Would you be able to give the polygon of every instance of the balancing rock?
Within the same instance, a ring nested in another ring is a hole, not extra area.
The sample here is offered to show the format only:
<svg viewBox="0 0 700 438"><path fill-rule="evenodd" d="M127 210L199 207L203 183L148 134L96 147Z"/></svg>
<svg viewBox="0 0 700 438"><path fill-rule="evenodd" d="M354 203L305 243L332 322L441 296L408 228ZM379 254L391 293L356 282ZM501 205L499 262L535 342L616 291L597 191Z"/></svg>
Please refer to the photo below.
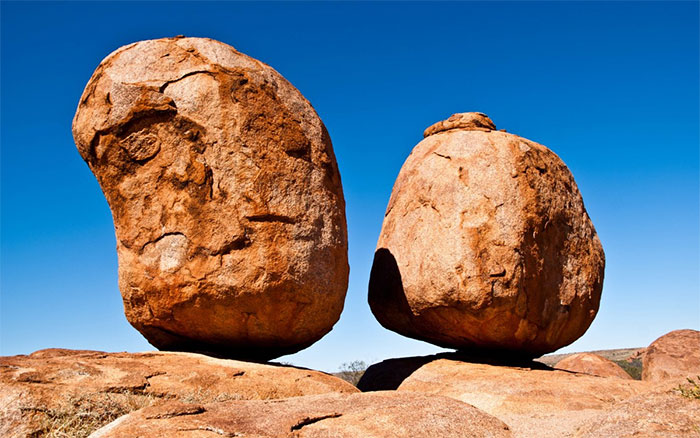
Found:
<svg viewBox="0 0 700 438"><path fill-rule="evenodd" d="M96 176L113 213L119 262L119 282L128 321L159 349L193 351L234 358L267 359L302 350L330 331L342 311L348 280L347 235L341 182L329 134L309 102L274 69L227 46L211 39L178 37L138 42L116 50L101 62L84 90L73 123L73 135L80 154Z"/></svg>
<svg viewBox="0 0 700 438"><path fill-rule="evenodd" d="M482 113L462 113L429 127L402 167L393 189L378 242L369 283L369 304L375 316L384 327L404 335L445 347L466 350L498 351L507 355L538 356L572 343L588 329L599 307L605 263L603 249L570 171L558 156L544 146L509 133L497 131L492 121Z"/></svg>

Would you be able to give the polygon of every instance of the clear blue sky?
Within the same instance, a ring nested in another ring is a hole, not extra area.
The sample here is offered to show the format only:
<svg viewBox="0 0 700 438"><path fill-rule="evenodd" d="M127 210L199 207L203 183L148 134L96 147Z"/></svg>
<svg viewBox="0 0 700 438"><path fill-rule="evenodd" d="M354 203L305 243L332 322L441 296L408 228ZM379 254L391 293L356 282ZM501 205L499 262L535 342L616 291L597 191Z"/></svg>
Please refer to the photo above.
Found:
<svg viewBox="0 0 700 438"><path fill-rule="evenodd" d="M662 334L677 328L700 328L699 242L699 42L697 2L389 3L103 3L2 3L1 7L1 318L0 355L13 355L50 347L138 351L152 348L125 320L117 284L117 262L111 213L94 177L77 152L71 134L71 121L84 86L99 62L114 49L134 41L180 34L215 38L275 67L311 101L331 133L343 181L348 217L351 276L344 314L331 333L307 350L280 360L329 371L354 358L372 362L386 358L435 352L438 348L385 331L374 319L366 302L368 277L376 241L392 186L402 163L427 126L456 112L479 111L487 113L498 127L549 146L570 166L606 251L607 267L600 313L585 336L564 351L644 346Z"/></svg>

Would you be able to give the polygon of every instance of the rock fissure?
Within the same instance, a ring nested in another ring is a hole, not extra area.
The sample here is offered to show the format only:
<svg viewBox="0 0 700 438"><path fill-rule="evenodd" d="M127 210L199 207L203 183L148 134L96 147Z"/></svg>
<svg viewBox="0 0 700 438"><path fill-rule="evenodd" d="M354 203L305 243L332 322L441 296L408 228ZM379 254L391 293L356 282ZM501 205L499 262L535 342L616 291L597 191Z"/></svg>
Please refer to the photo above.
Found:
<svg viewBox="0 0 700 438"><path fill-rule="evenodd" d="M164 94L165 91L170 84L176 83L188 77L199 74L207 74L212 76L216 75L214 71L206 70L196 70L187 73L183 75L176 79L167 81L162 84L159 88L159 92Z"/></svg>
<svg viewBox="0 0 700 438"><path fill-rule="evenodd" d="M148 415L145 416L146 419L165 419L184 416L201 414L207 411L203 406L195 405L190 405L188 406L181 406L174 410L165 410L164 412L160 412L156 414Z"/></svg>
<svg viewBox="0 0 700 438"><path fill-rule="evenodd" d="M182 237L186 239L188 238L182 233L180 232L168 232L162 234L158 237L145 243L141 246L141 249L142 253L143 251L148 245L152 245L157 243L162 240L169 237Z"/></svg>
<svg viewBox="0 0 700 438"><path fill-rule="evenodd" d="M306 417L300 420L290 428L290 432L294 432L299 430L306 426L331 418L338 418L343 415L340 413L334 413L315 417Z"/></svg>
<svg viewBox="0 0 700 438"><path fill-rule="evenodd" d="M298 223L296 219L285 215L269 213L255 215L245 216L245 218L251 222L279 222L287 224L293 224Z"/></svg>

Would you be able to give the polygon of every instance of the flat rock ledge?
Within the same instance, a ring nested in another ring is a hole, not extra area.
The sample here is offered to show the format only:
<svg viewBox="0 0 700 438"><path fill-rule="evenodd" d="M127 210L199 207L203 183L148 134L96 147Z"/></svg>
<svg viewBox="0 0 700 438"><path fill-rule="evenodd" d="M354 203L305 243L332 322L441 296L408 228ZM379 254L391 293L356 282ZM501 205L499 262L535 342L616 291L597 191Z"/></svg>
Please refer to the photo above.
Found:
<svg viewBox="0 0 700 438"><path fill-rule="evenodd" d="M513 436L508 427L501 421L469 405L450 398L420 394L389 392L379 392L368 394L329 394L262 401L229 401L195 406L174 402L158 406L145 408L122 417L92 434L91 438L127 438L211 437L215 436L269 438L275 437L334 438L357 437L412 437L509 438Z"/></svg>
<svg viewBox="0 0 700 438"><path fill-rule="evenodd" d="M228 400L266 400L329 393L358 393L354 386L336 377L317 371L273 364L262 364L214 358L192 353L162 352L130 353L112 353L55 349L48 349L25 355L0 358L0 437L17 437L40 436L61 421L68 422L74 417L87 416L95 429L119 416L140 408L175 400L187 404L194 404Z"/></svg>

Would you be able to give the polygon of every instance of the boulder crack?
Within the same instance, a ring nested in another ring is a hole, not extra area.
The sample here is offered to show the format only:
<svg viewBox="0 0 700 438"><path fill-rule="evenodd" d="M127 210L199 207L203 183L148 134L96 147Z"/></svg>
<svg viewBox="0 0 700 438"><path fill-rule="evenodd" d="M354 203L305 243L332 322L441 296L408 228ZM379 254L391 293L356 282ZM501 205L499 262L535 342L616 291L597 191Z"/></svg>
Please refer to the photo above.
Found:
<svg viewBox="0 0 700 438"><path fill-rule="evenodd" d="M176 79L164 82L159 88L159 93L164 93L165 90L170 84L175 83L188 77L191 76L198 74L207 74L214 77L215 73L214 72L207 70L197 70L195 71L189 72Z"/></svg>
<svg viewBox="0 0 700 438"><path fill-rule="evenodd" d="M182 236L186 238L186 237L183 233L179 232L169 232L161 235L157 238L153 240L151 240L147 242L141 246L141 251L142 251L150 244L154 244L166 237L171 236Z"/></svg>
<svg viewBox="0 0 700 438"><path fill-rule="evenodd" d="M315 417L306 417L297 422L296 424L291 427L290 432L297 431L306 426L326 419L333 418L337 418L343 415L340 413L334 413L326 415Z"/></svg>
<svg viewBox="0 0 700 438"><path fill-rule="evenodd" d="M280 222L282 223L293 224L297 222L294 218L288 216L270 213L266 213L268 214L263 214L247 216L246 217L249 221L254 222Z"/></svg>
<svg viewBox="0 0 700 438"><path fill-rule="evenodd" d="M447 155L444 155L437 152L433 152L434 154L438 156L446 159L451 160L451 156Z"/></svg>

